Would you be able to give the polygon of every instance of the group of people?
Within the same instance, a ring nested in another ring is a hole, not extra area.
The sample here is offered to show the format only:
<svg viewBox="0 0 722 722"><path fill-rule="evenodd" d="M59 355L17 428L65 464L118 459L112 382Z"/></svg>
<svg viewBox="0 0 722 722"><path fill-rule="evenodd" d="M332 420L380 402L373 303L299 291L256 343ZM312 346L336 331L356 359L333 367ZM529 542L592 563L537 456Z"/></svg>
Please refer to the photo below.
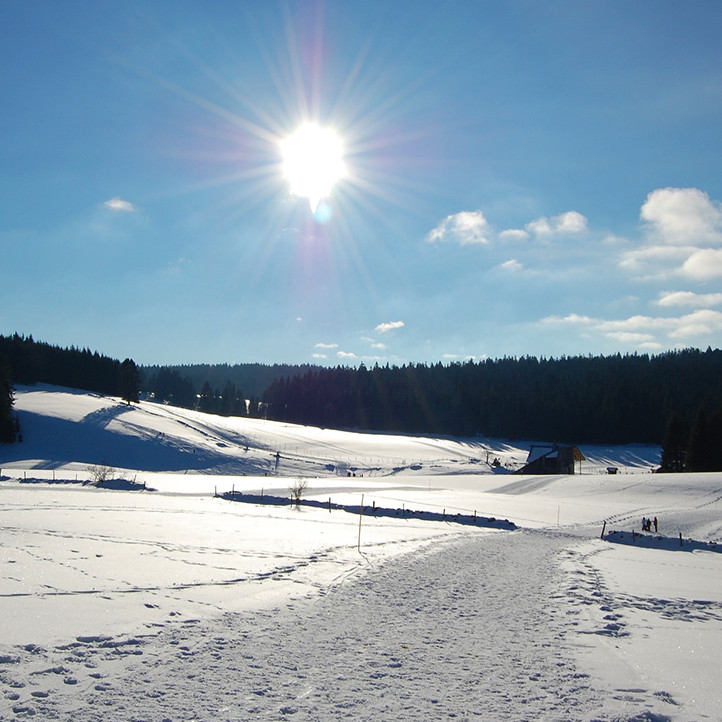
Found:
<svg viewBox="0 0 722 722"><path fill-rule="evenodd" d="M651 532L651 528L653 524L655 534L658 529L658 521L656 516L652 519L642 517L642 530L647 532Z"/></svg>

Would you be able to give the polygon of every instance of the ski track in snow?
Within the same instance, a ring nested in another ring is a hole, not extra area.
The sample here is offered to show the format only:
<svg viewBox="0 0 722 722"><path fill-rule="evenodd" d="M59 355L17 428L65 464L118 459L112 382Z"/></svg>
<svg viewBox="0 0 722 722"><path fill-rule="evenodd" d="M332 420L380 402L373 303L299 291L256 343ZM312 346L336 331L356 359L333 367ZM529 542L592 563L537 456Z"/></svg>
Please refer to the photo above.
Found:
<svg viewBox="0 0 722 722"><path fill-rule="evenodd" d="M541 532L493 532L450 542L442 542L373 567L324 589L319 596L293 601L277 609L231 613L205 620L179 618L135 637L79 637L73 642L48 649L32 644L1 651L0 684L5 698L0 707L0 719L72 720L76 722L127 720L150 722L272 720L402 719L569 720L611 719L600 715L609 693L595 689L592 678L576 667L572 648L578 641L578 606L609 603L594 574L571 575L560 567L571 541L567 535ZM663 720L668 718L651 712L672 699L660 700L660 693L637 689L615 697L621 715L613 719ZM612 620L600 633L622 633Z"/></svg>

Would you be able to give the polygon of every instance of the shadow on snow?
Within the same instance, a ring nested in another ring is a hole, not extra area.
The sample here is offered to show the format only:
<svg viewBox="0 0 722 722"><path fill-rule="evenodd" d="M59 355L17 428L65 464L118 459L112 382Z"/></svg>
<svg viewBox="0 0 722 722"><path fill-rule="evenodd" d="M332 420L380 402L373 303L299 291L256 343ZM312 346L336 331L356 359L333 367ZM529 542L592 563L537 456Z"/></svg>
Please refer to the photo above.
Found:
<svg viewBox="0 0 722 722"><path fill-rule="evenodd" d="M468 514L449 514L430 511L421 511L404 508L389 508L377 506L346 505L323 501L308 499L301 499L298 503L288 497L248 494L231 491L216 495L226 500L236 502L285 506L297 505L332 510L341 510L352 514L376 517L385 517L415 519L440 522L455 523L471 526L512 530L517 529L517 525L507 519L498 519L494 517L486 517Z"/></svg>

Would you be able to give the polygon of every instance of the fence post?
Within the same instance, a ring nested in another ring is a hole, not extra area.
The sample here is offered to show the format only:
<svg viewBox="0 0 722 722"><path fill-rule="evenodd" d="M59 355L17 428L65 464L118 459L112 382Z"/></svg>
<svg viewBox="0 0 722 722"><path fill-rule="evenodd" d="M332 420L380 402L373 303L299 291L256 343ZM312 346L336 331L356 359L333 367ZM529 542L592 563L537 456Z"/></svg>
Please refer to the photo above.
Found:
<svg viewBox="0 0 722 722"><path fill-rule="evenodd" d="M603 539L606 527L606 521L605 519L603 526L602 533L601 531L600 539Z"/></svg>

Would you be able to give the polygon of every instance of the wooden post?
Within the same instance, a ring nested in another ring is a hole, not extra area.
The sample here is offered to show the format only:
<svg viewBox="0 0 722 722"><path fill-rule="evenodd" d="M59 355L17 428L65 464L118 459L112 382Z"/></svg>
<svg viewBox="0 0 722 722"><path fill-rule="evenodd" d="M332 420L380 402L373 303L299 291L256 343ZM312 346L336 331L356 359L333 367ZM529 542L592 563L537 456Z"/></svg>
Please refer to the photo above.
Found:
<svg viewBox="0 0 722 722"><path fill-rule="evenodd" d="M679 532L679 536L680 546L683 546L683 543L682 534L683 533Z"/></svg>
<svg viewBox="0 0 722 722"><path fill-rule="evenodd" d="M602 540L604 537L604 535L606 527L606 519L604 522L602 531L600 537Z"/></svg>
<svg viewBox="0 0 722 722"><path fill-rule="evenodd" d="M358 540L357 549L360 553L361 528L363 513L364 495L362 494L361 504L360 508L359 521Z"/></svg>
<svg viewBox="0 0 722 722"><path fill-rule="evenodd" d="M328 508L330 514L331 512L331 498L329 497L328 504Z"/></svg>

